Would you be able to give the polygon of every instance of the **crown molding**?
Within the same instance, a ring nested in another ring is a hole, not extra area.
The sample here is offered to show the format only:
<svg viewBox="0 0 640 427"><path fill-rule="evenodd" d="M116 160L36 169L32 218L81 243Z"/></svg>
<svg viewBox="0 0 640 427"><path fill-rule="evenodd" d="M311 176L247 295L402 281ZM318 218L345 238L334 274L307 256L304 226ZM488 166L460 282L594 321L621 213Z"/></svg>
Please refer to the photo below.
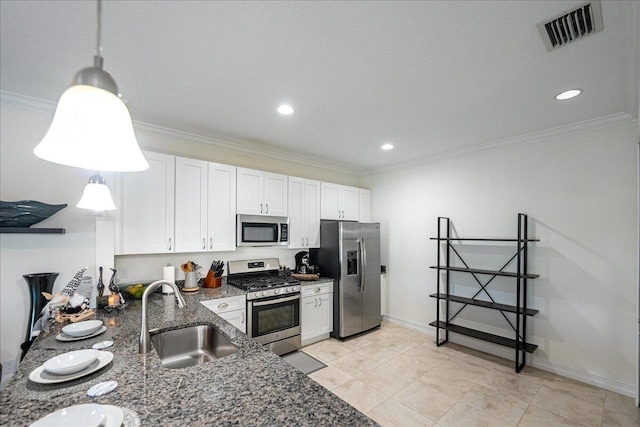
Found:
<svg viewBox="0 0 640 427"><path fill-rule="evenodd" d="M337 164L330 159L319 160L299 154L294 154L274 146L265 147L261 144L246 141L238 142L231 142L168 128L139 121L133 120L133 126L136 133L163 138L189 144L211 148L218 148L226 151L244 155L259 156L263 158L293 163L304 166L318 168L358 177L362 175L362 171L343 165ZM54 114L57 103L6 91L0 90L0 105L41 113Z"/></svg>
<svg viewBox="0 0 640 427"><path fill-rule="evenodd" d="M589 132L605 128L637 122L629 113L617 113L610 115L558 127L486 143L463 148L450 150L420 157L413 160L363 172L363 176L373 176L405 169L422 166L426 164L434 163L487 153L533 143L542 142L571 135Z"/></svg>
<svg viewBox="0 0 640 427"><path fill-rule="evenodd" d="M358 177L374 176L420 166L432 163L472 156L567 136L630 123L638 121L627 113L617 113L611 115L495 141L463 148L422 156L409 161L369 170L361 170L338 164L328 159L319 160L299 154L294 154L273 146L267 148L260 144L246 141L240 142L231 142L172 129L133 120L134 130L142 134L161 137L186 143L213 148L218 148L244 155L258 155L265 158L280 161L287 161L296 164L329 170ZM54 114L56 103L5 91L0 91L0 105L13 107L35 112Z"/></svg>

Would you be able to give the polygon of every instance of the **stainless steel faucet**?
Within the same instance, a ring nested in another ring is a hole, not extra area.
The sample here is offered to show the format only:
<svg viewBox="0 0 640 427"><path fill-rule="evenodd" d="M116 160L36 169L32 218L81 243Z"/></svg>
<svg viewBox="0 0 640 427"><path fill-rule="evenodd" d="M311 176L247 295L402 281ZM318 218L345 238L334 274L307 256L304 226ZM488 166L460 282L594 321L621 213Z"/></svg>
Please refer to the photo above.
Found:
<svg viewBox="0 0 640 427"><path fill-rule="evenodd" d="M147 302L149 294L153 292L162 285L167 285L173 288L173 290L176 296L177 303L180 308L184 308L186 304L184 299L180 292L179 288L172 282L165 280L159 280L149 285L145 290L142 296L142 301L141 330L139 341L139 353L143 354L148 353L151 349L151 342L147 317Z"/></svg>

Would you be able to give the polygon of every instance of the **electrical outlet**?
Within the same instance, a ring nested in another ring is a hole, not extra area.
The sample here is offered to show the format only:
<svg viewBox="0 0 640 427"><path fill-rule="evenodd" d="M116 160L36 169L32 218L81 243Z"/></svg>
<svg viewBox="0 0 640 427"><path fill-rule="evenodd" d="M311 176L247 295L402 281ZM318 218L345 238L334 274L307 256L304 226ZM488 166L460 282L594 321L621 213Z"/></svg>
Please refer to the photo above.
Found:
<svg viewBox="0 0 640 427"><path fill-rule="evenodd" d="M128 266L120 266L118 270L119 276L122 279L128 278L129 275L128 270Z"/></svg>
<svg viewBox="0 0 640 427"><path fill-rule="evenodd" d="M5 375L9 375L13 374L17 371L18 365L18 364L17 360L10 360L2 362L2 372L3 376Z"/></svg>

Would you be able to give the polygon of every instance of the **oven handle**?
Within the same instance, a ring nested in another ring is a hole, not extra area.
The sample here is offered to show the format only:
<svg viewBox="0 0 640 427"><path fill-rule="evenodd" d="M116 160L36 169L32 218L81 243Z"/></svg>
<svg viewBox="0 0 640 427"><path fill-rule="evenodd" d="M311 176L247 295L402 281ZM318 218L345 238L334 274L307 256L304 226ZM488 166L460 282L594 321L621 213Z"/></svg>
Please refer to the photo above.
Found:
<svg viewBox="0 0 640 427"><path fill-rule="evenodd" d="M271 305L275 303L279 303L291 301L298 299L300 299L300 295L299 294L295 296L279 299L266 301L262 302L253 302L252 305L253 307L260 306Z"/></svg>

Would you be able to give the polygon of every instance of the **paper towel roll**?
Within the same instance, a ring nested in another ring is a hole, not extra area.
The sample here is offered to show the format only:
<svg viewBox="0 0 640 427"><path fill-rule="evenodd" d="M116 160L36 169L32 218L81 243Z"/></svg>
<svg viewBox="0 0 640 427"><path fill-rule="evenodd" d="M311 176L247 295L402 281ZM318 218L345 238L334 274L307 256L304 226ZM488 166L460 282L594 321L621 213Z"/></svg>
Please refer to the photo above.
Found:
<svg viewBox="0 0 640 427"><path fill-rule="evenodd" d="M165 266L167 267L163 267L163 280L165 280L175 284L175 267L173 266ZM174 293L173 289L170 286L162 284L162 293L165 294L169 294Z"/></svg>

